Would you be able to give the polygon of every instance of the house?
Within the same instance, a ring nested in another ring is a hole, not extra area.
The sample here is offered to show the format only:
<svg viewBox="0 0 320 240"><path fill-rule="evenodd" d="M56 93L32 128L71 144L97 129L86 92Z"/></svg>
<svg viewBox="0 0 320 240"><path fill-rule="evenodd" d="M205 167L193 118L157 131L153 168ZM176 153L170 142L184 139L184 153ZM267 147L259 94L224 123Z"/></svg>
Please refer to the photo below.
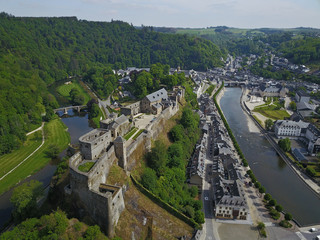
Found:
<svg viewBox="0 0 320 240"><path fill-rule="evenodd" d="M300 90L296 92L295 97L295 98L298 103L301 102L307 102L307 104L310 100L310 98L309 94L308 94L305 92L301 90Z"/></svg>
<svg viewBox="0 0 320 240"><path fill-rule="evenodd" d="M214 186L214 190L215 194L214 193L215 213L215 217L225 219L233 219L246 220L248 216L249 208L246 201L242 184L240 180L228 180L218 177L215 182Z"/></svg>
<svg viewBox="0 0 320 240"><path fill-rule="evenodd" d="M140 109L141 107L141 112L146 113L158 114L158 113L162 111L162 101L167 100L168 100L168 96L167 91L163 88L159 90L146 96L146 97L141 100Z"/></svg>
<svg viewBox="0 0 320 240"><path fill-rule="evenodd" d="M306 136L305 136L308 141L308 150L309 154L313 156L317 154L320 150L320 130L313 125L314 124L309 124L306 132Z"/></svg>
<svg viewBox="0 0 320 240"><path fill-rule="evenodd" d="M297 105L297 112L302 118L314 116L312 115L316 114L315 110L316 110L317 105L310 104L307 102L299 102L295 105Z"/></svg>

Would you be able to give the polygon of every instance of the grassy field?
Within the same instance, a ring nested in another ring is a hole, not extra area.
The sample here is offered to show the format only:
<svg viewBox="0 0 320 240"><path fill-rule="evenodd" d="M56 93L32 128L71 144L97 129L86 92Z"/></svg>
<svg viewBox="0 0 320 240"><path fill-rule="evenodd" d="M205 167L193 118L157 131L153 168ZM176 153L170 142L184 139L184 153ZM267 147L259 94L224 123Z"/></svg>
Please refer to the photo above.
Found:
<svg viewBox="0 0 320 240"><path fill-rule="evenodd" d="M68 85L64 84L60 86L57 88L57 92L64 97L65 97L70 101L71 99L69 95L70 91L74 88L78 89L82 95L83 95L85 100L84 103L85 105L91 99L89 95L77 81L73 81L72 83Z"/></svg>
<svg viewBox="0 0 320 240"><path fill-rule="evenodd" d="M46 153L50 146L54 144L58 146L60 151L61 151L67 147L70 141L70 137L68 133L64 124L59 119L55 119L45 124L44 128L45 136L45 142L43 146L27 160L16 169L0 181L0 194L10 189L19 182L42 168L51 160ZM12 152L12 153L4 155L0 159L0 168L2 169L5 168L7 172L23 160L41 144L42 139L37 132L29 136L28 135L28 140L24 146L18 150ZM2 177L5 171L1 170L1 175Z"/></svg>
<svg viewBox="0 0 320 240"><path fill-rule="evenodd" d="M254 112L258 112L264 116L275 120L282 120L287 117L290 117L286 110L280 109L283 107L282 105L277 98L274 98L274 100L271 104L271 99L268 98L265 104L255 107Z"/></svg>
<svg viewBox="0 0 320 240"><path fill-rule="evenodd" d="M266 108L261 108L253 111L258 112L268 118L270 118L276 120L282 120L286 117L290 117L290 115L284 110L274 110Z"/></svg>

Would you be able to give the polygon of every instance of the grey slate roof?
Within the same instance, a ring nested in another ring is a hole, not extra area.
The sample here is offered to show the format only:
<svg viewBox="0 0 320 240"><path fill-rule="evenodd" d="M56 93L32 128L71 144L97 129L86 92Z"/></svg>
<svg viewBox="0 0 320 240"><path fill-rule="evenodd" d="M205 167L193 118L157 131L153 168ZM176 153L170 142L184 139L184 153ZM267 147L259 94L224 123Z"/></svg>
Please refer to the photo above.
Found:
<svg viewBox="0 0 320 240"><path fill-rule="evenodd" d="M167 91L163 88L159 90L146 96L146 97L150 102L154 102L162 99L167 100L168 98Z"/></svg>

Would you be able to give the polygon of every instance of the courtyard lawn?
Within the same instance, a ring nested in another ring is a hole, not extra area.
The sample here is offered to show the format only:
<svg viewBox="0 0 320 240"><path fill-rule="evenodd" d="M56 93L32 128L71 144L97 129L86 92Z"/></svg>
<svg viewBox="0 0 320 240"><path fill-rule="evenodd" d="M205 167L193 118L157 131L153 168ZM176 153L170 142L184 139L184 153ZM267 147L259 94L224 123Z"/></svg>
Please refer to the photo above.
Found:
<svg viewBox="0 0 320 240"><path fill-rule="evenodd" d="M55 119L45 124L44 128L45 138L45 142L42 147L16 169L0 181L0 194L8 190L27 177L32 174L36 172L45 166L51 159L46 154L51 145L57 145L60 151L61 151L67 147L70 141L70 137L68 132L66 130L66 126L62 123L60 119ZM42 141L42 137L39 137L38 132L28 136L28 139L23 147L10 153L5 155L0 158L0 162L1 176L5 174L2 169L5 168L7 172L14 168L18 164L21 162L32 152L40 145ZM10 161L10 164L6 163Z"/></svg>
<svg viewBox="0 0 320 240"><path fill-rule="evenodd" d="M85 105L91 99L89 95L78 82L74 80L72 83L67 85L65 84L62 85L57 88L57 92L61 95L66 98L70 101L71 100L70 95L69 96L71 90L74 88L78 89L81 94L82 95L83 95L85 100L84 103Z"/></svg>
<svg viewBox="0 0 320 240"><path fill-rule="evenodd" d="M263 109L255 109L254 111L258 112L264 116L268 118L270 118L276 120L284 120L282 119L287 118L291 116L284 110L270 110L262 108Z"/></svg>
<svg viewBox="0 0 320 240"><path fill-rule="evenodd" d="M133 128L124 136L125 140L129 140L132 135L135 134L138 129L139 128L134 128L136 127Z"/></svg>
<svg viewBox="0 0 320 240"><path fill-rule="evenodd" d="M79 170L83 172L89 172L91 168L92 168L95 163L96 162L87 162L83 164L78 167Z"/></svg>
<svg viewBox="0 0 320 240"><path fill-rule="evenodd" d="M278 100L274 99L275 101L271 103L268 104L270 105L265 104L255 107L254 112L258 112L264 116L275 120L282 120L285 118L290 117L286 110L281 109L282 107L281 103ZM269 101L269 99L266 100Z"/></svg>

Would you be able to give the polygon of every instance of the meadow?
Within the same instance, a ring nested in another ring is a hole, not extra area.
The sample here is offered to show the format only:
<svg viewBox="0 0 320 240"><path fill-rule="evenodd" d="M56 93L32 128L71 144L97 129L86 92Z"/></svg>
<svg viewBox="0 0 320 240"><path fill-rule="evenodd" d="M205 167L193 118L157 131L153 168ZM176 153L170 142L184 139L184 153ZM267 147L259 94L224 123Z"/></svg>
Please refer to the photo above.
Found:
<svg viewBox="0 0 320 240"><path fill-rule="evenodd" d="M66 130L66 126L62 123L60 119L55 119L44 125L44 130L45 142L41 148L12 172L0 181L0 194L8 190L14 186L22 180L36 172L45 166L52 159L47 155L47 151L54 145L58 147L60 152L66 148L70 142L70 138L69 134ZM29 135L25 144L20 149L12 151L10 154L7 154L0 157L0 170L1 168L0 176L4 176L4 174L11 170L21 162L41 144L42 141L41 130Z"/></svg>

